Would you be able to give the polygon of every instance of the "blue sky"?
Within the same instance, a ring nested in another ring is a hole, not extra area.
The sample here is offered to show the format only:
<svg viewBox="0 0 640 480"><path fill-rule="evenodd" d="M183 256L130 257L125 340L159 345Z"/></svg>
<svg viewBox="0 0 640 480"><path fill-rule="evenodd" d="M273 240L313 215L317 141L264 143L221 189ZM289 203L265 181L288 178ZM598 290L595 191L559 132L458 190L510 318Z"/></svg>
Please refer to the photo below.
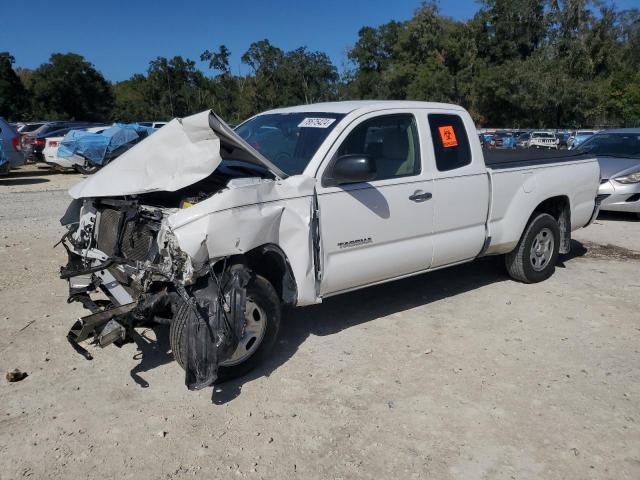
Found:
<svg viewBox="0 0 640 480"><path fill-rule="evenodd" d="M288 50L302 46L326 52L340 69L345 59L345 51L355 42L359 28L365 25L377 26L392 19L399 20L409 19L420 4L420 0L227 0L183 0L113 0L109 1L65 0L58 2L31 0L25 2L7 1L0 11L0 51L7 50L16 58L16 66L34 68L46 61L53 52L74 52L85 56L111 81L125 80L134 73L146 71L149 61L156 57L180 55L199 61L199 54L206 49L215 49L224 42L232 51L232 65L236 71L247 71L240 63L240 56L253 41L267 38L276 46ZM471 18L478 8L476 0L440 0L441 13L459 19ZM617 5L624 8L638 6L640 0L617 0Z"/></svg>

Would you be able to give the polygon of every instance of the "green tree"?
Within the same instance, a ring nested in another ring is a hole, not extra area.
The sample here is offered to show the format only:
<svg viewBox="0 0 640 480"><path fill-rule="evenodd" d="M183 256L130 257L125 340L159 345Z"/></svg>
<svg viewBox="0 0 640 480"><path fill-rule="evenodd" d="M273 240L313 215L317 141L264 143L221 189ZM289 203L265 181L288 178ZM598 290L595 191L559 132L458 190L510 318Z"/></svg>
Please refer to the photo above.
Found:
<svg viewBox="0 0 640 480"><path fill-rule="evenodd" d="M111 117L114 101L110 85L96 69L80 55L71 53L65 54L56 53L50 56L50 61L37 68L33 73L30 87L33 115L39 118L53 119L104 120Z"/></svg>
<svg viewBox="0 0 640 480"><path fill-rule="evenodd" d="M240 121L240 110L239 101L241 80L233 76L230 66L230 61L231 51L224 45L220 45L217 51L212 52L207 50L201 54L201 60L209 62L209 68L217 72L212 81L211 86L213 104L211 106L218 114L228 121L234 123Z"/></svg>
<svg viewBox="0 0 640 480"><path fill-rule="evenodd" d="M29 101L27 92L21 80L13 69L14 59L8 52L0 52L0 116L13 120L21 119L27 115L29 107Z"/></svg>
<svg viewBox="0 0 640 480"><path fill-rule="evenodd" d="M543 44L546 37L548 22L545 13L545 1L535 0L482 0L481 8L472 21L476 34L476 42L479 53L490 64L497 64L516 59L524 60L534 53Z"/></svg>
<svg viewBox="0 0 640 480"><path fill-rule="evenodd" d="M148 85L146 77L141 74L135 74L129 79L114 84L113 89L115 100L115 105L113 113L113 120L123 122L134 122L153 119L155 114L155 108L149 100Z"/></svg>
<svg viewBox="0 0 640 480"><path fill-rule="evenodd" d="M180 56L176 56L171 59L159 57L150 62L147 77L147 99L151 107L149 111L154 120L162 120L177 117L183 117L208 108L211 102L208 81L201 71L195 69L195 62L189 59L185 59Z"/></svg>

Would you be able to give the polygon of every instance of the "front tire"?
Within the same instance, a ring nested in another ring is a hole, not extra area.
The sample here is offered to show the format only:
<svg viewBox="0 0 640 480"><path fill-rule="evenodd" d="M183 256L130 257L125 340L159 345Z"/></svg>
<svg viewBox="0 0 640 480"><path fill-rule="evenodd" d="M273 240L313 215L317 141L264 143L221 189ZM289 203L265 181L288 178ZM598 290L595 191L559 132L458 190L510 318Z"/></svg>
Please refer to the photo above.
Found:
<svg viewBox="0 0 640 480"><path fill-rule="evenodd" d="M516 248L505 256L506 267L510 276L516 280L526 283L536 283L546 280L554 273L560 246L560 230L556 219L548 214L539 214L530 221Z"/></svg>
<svg viewBox="0 0 640 480"><path fill-rule="evenodd" d="M223 382L244 375L264 361L269 355L276 341L281 321L281 308L279 298L274 288L268 280L258 275L254 275L247 285L246 290L247 305L245 319L245 331L236 350L230 359L220 363L216 383ZM175 360L184 370L186 357L187 339L187 325L189 318L195 312L183 301L178 308L170 327L170 344Z"/></svg>

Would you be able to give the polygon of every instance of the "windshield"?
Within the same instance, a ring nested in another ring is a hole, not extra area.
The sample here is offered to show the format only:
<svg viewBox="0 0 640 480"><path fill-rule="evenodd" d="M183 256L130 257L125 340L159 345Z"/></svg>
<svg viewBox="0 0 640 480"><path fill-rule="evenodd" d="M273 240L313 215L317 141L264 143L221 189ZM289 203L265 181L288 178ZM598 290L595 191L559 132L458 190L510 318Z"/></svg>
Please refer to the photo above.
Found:
<svg viewBox="0 0 640 480"><path fill-rule="evenodd" d="M319 147L340 120L344 115L332 113L305 112L301 113L267 114L254 117L236 128L235 132L239 135L260 153L288 175L294 175L302 173Z"/></svg>
<svg viewBox="0 0 640 480"><path fill-rule="evenodd" d="M554 135L549 133L543 132L536 132L532 134L533 138L554 138Z"/></svg>
<svg viewBox="0 0 640 480"><path fill-rule="evenodd" d="M606 156L640 158L640 131L637 133L605 133L597 134L591 137L583 143L575 150L578 152Z"/></svg>

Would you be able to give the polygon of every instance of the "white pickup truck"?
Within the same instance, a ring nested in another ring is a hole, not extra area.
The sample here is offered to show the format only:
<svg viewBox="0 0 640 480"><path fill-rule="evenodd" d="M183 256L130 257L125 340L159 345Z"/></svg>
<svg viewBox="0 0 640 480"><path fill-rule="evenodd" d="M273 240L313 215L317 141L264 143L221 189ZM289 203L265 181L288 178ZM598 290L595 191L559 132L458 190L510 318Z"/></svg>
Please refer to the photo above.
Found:
<svg viewBox="0 0 640 480"><path fill-rule="evenodd" d="M329 296L473 260L484 255L504 255L508 273L521 282L539 282L552 275L558 255L569 251L571 231L588 225L598 211L599 166L595 159L573 156L528 160L526 151L515 158L496 151L495 158L485 159L470 115L461 107L444 104L402 101L361 101L309 105L279 109L257 115L232 130L211 111L172 122L69 191L74 199L61 222L69 229L62 240L70 259L60 276L70 282L70 301L80 301L93 313L77 321L67 336L74 348L90 359L91 354L78 343L91 337L100 346L135 338L135 326L151 321L169 324L172 354L186 371L186 385L193 390L242 374L267 357L279 331L281 305L303 306L318 303ZM96 300L95 291L102 291L108 300Z"/></svg>

